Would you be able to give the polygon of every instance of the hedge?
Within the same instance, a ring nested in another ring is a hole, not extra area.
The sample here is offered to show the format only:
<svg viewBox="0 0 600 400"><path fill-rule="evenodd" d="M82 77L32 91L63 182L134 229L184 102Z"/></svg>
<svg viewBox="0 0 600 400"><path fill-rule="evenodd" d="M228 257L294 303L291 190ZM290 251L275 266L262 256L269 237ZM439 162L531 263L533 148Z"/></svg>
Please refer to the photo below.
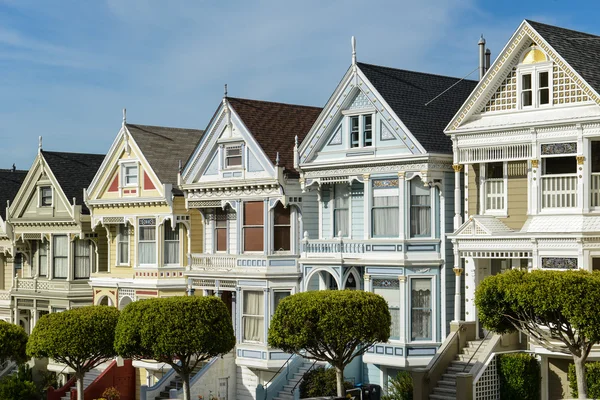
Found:
<svg viewBox="0 0 600 400"><path fill-rule="evenodd" d="M498 373L500 380L500 398L504 400L539 400L541 395L540 389L541 379L540 365L535 357L529 354L523 353L500 354L497 359Z"/></svg>
<svg viewBox="0 0 600 400"><path fill-rule="evenodd" d="M588 398L600 398L600 362L586 362L586 380L588 391ZM569 386L572 392L572 397L578 397L577 384L575 369L574 363L569 365L568 374Z"/></svg>
<svg viewBox="0 0 600 400"><path fill-rule="evenodd" d="M334 368L325 368L321 366L313 369L305 373L299 387L300 393L300 398L328 396L337 396L337 382L336 373ZM344 385L347 390L353 387L352 383L345 381Z"/></svg>

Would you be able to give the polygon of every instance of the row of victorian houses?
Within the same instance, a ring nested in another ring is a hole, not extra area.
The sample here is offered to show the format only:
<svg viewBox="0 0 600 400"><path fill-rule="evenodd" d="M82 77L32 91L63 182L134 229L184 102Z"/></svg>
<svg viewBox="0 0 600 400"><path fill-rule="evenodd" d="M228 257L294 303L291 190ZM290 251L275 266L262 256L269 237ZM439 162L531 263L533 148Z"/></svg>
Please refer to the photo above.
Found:
<svg viewBox="0 0 600 400"><path fill-rule="evenodd" d="M548 269L600 269L600 65L600 37L524 20L491 65L480 40L480 81L473 81L356 62L354 46L351 65L323 108L223 97L205 130L158 127L123 123L106 156L45 151L40 140L37 156L28 171L0 170L0 201L9 203L0 209L0 318L20 325L30 332L41 315L92 304L122 307L144 298L189 295L218 296L229 306L237 340L235 351L198 375L192 390L207 397L209 390L224 399L255 399L265 385L265 398L288 398L274 389L281 365L301 365L286 354L267 345L268 324L280 300L294 293L311 290L369 290L388 300L392 321L390 341L374 346L346 370L348 380L382 385L401 368L431 367L459 324L472 327L474 340L486 334L478 325L473 293L480 280L509 268ZM531 345L542 361L544 398L561 398L567 360ZM163 389L169 378L164 365L149 361L136 363L141 399ZM49 364L48 368L61 373L65 366Z"/></svg>

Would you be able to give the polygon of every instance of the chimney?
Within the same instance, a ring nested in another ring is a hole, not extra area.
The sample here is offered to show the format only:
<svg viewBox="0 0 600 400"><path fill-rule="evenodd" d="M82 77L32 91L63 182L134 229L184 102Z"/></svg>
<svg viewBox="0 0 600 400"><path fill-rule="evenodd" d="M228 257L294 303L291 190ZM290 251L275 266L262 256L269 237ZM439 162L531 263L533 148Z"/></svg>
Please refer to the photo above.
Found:
<svg viewBox="0 0 600 400"><path fill-rule="evenodd" d="M485 54L485 72L487 73L488 69L489 70L491 63L491 52L489 48L487 48Z"/></svg>
<svg viewBox="0 0 600 400"><path fill-rule="evenodd" d="M485 73L485 46L486 42L482 34L480 39L478 43L479 51L479 80L483 80L482 79Z"/></svg>

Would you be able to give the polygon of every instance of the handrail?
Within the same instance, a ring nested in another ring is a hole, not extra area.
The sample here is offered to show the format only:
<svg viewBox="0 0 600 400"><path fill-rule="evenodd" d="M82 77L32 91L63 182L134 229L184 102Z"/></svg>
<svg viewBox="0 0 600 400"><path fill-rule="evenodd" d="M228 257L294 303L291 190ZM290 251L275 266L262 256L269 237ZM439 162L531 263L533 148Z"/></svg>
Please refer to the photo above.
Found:
<svg viewBox="0 0 600 400"><path fill-rule="evenodd" d="M469 360L465 366L464 365L462 373L463 372L467 369L466 368L471 362L473 358L477 353L479 350L481 346L492 332L493 331L488 331L486 335L482 341L480 342L475 351L471 356Z"/></svg>
<svg viewBox="0 0 600 400"><path fill-rule="evenodd" d="M286 361L277 371L268 382L264 384L265 390L264 400L266 400L270 383L277 377L283 368L287 366L286 378L288 378L289 370L289 364L290 360L297 354L291 354L289 358Z"/></svg>
<svg viewBox="0 0 600 400"><path fill-rule="evenodd" d="M296 388L303 380L304 379L304 375L307 373L314 367L318 360L315 360L308 370L304 373L302 377L301 377L292 389L291 391L292 395L293 395Z"/></svg>

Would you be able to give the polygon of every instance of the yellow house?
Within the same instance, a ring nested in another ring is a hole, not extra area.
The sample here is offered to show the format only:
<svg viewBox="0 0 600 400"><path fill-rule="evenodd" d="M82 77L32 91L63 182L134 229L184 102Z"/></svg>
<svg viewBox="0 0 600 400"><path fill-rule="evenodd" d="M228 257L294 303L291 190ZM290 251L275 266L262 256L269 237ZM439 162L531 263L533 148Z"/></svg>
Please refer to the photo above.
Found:
<svg viewBox="0 0 600 400"><path fill-rule="evenodd" d="M203 223L200 212L187 210L182 192L177 188L180 166L187 161L203 134L202 130L173 128L128 124L125 120L96 175L85 192L85 201L91 212L92 225L105 232L108 258L101 263L90 279L95 304L115 305L121 309L131 302L146 298L185 295L187 287L187 278L184 274L188 261L188 253L202 252ZM160 376L158 363L137 363L136 367L141 367L142 382L153 383L152 376Z"/></svg>

